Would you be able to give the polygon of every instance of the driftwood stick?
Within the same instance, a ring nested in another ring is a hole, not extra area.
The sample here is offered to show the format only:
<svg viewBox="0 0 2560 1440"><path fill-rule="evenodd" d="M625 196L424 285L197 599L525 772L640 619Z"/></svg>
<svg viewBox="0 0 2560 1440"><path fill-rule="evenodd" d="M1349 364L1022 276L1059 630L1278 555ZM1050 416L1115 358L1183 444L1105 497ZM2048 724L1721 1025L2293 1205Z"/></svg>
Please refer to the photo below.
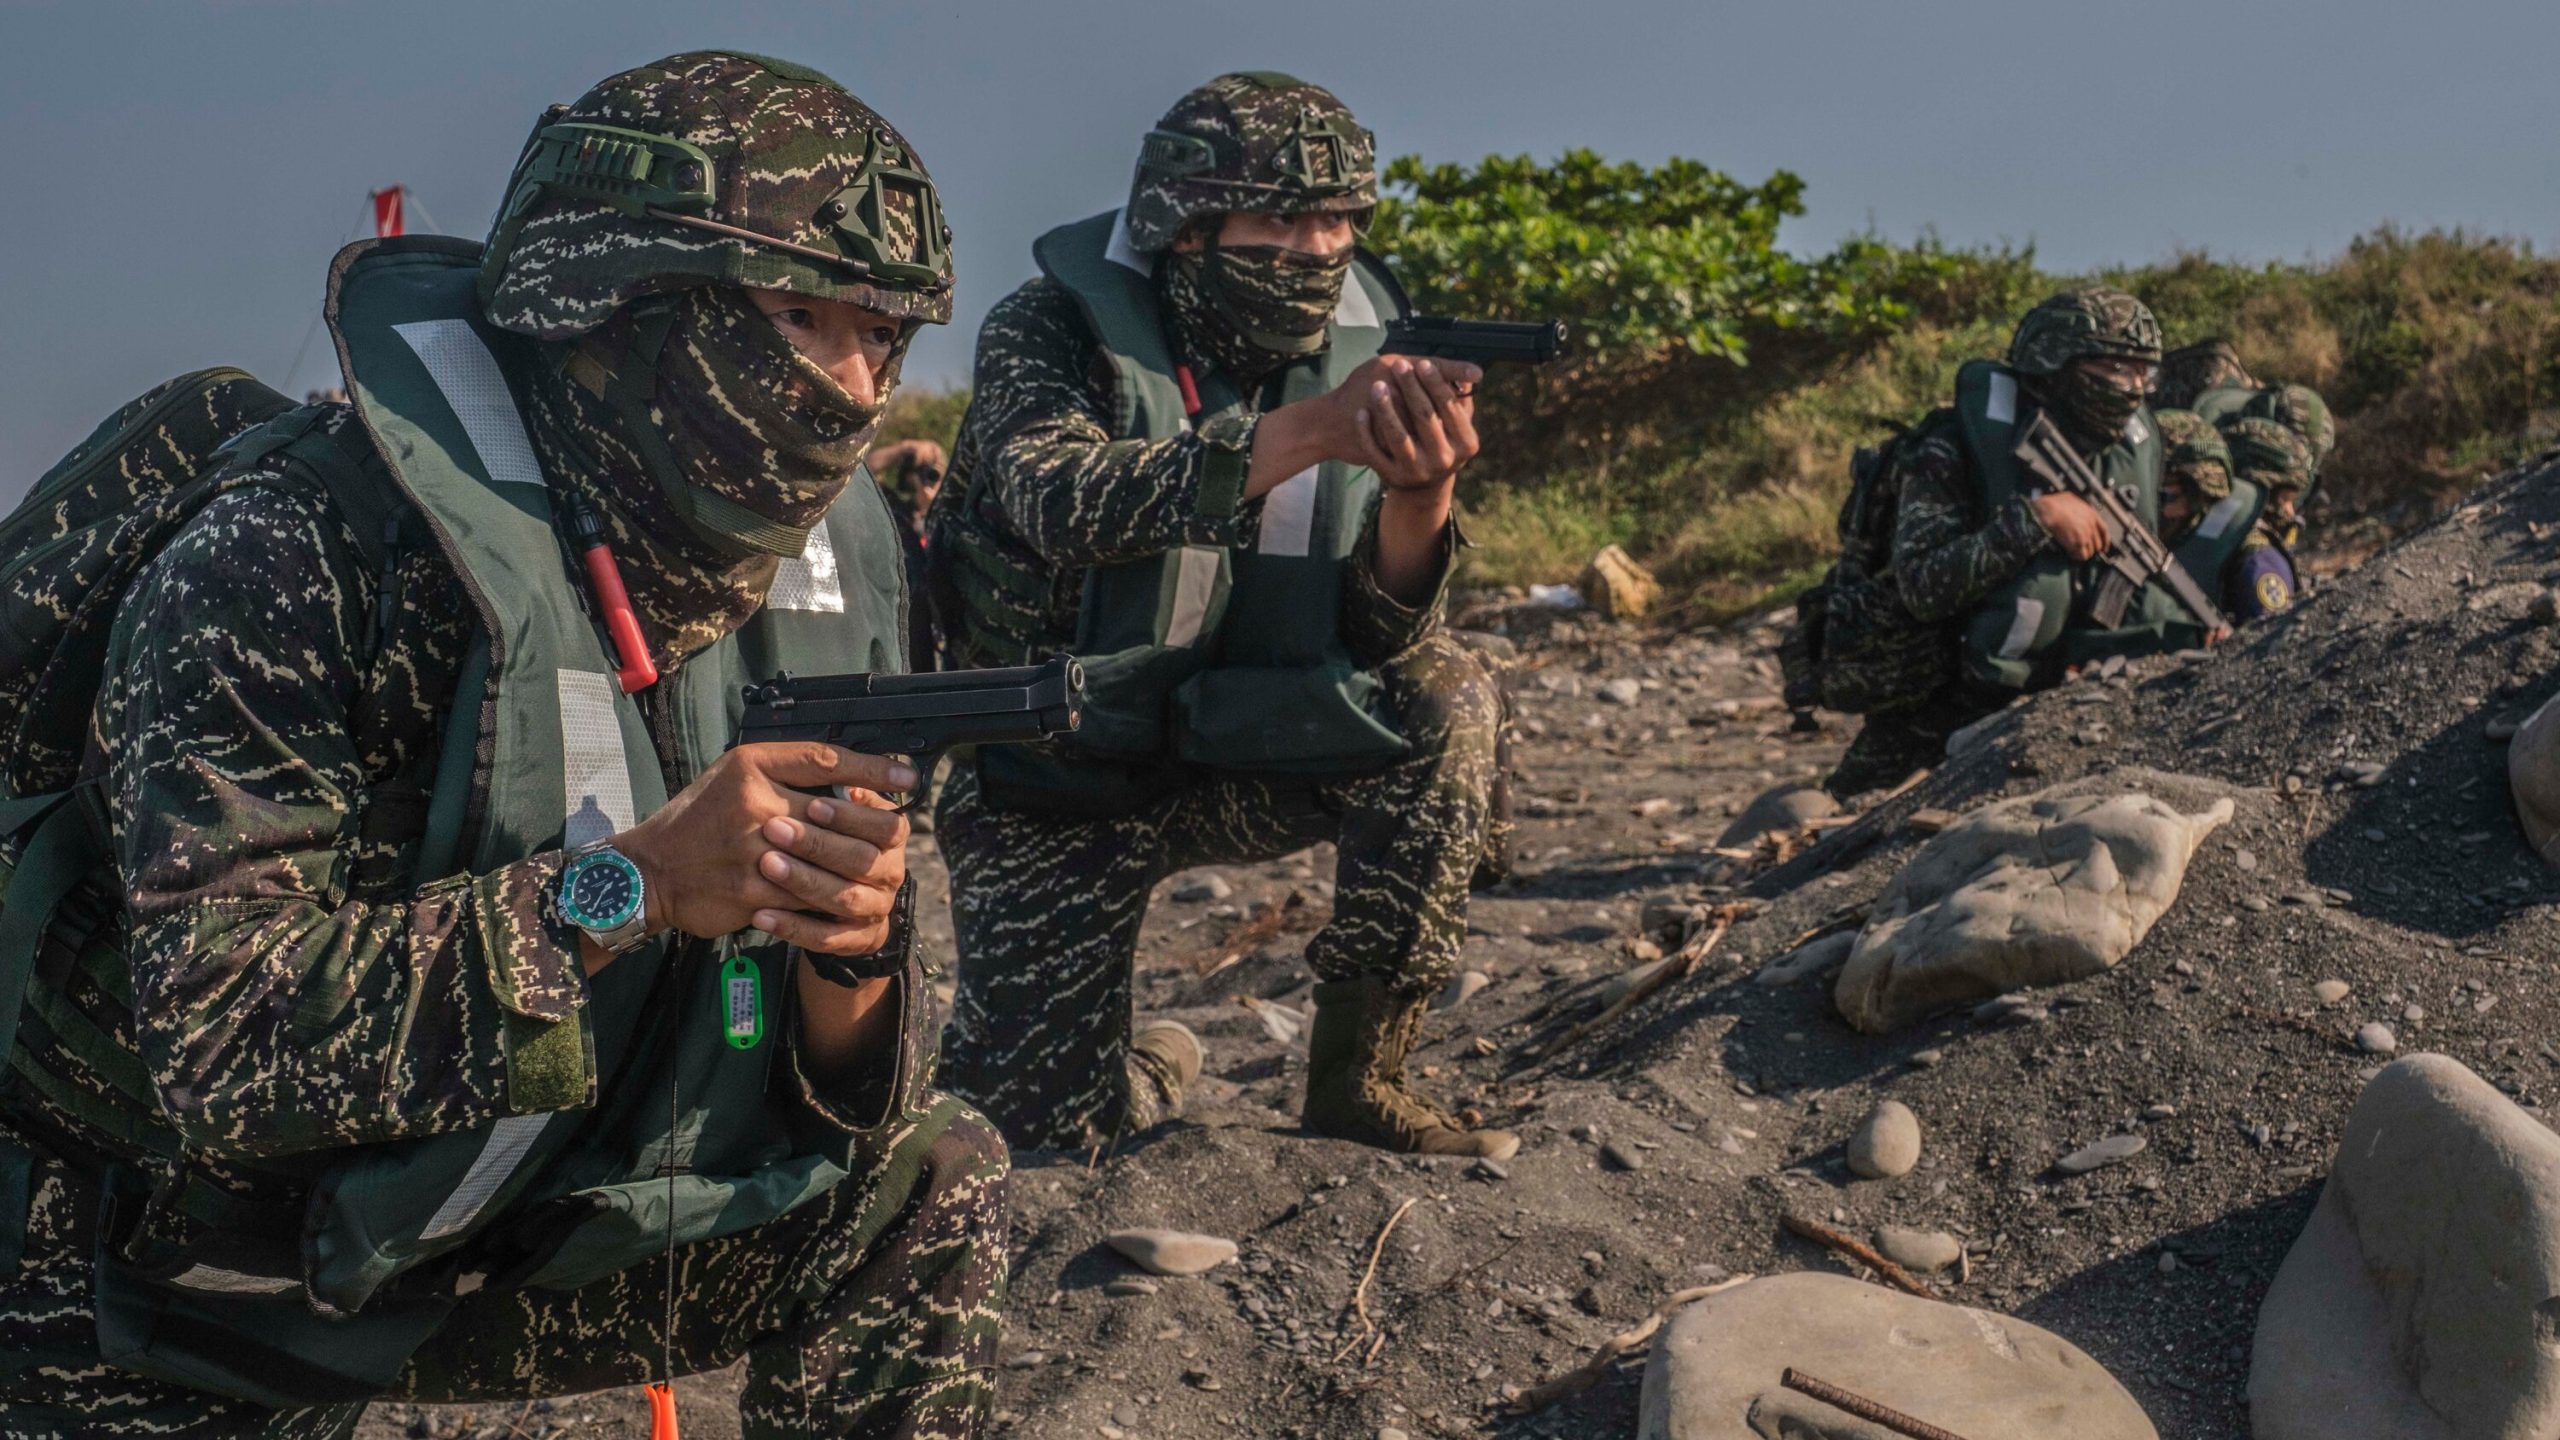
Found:
<svg viewBox="0 0 2560 1440"><path fill-rule="evenodd" d="M1646 1346L1667 1318L1689 1303L1749 1282L1755 1276L1746 1273L1714 1284L1677 1291L1640 1324L1609 1337L1585 1363L1522 1392L1512 1403L1518 1414L1534 1413L1597 1385L1621 1356Z"/></svg>
<svg viewBox="0 0 2560 1440"><path fill-rule="evenodd" d="M1782 1228L1874 1269L1893 1287L1922 1298L1939 1299L1933 1288L1862 1241L1809 1217L1788 1213L1781 1216Z"/></svg>
<svg viewBox="0 0 2560 1440"><path fill-rule="evenodd" d="M1408 1197L1394 1211L1376 1236L1366 1268L1355 1288L1350 1309L1358 1321L1358 1329L1333 1358L1338 1361L1348 1354L1377 1329L1368 1310L1365 1297L1379 1265L1385 1242L1391 1232L1416 1202L1417 1197Z"/></svg>
<svg viewBox="0 0 2560 1440"><path fill-rule="evenodd" d="M1962 1436L1788 1367L1782 1373L1782 1385L1856 1417L1916 1440L1965 1440Z"/></svg>
<svg viewBox="0 0 2560 1440"><path fill-rule="evenodd" d="M1733 921L1729 914L1714 922L1641 982L1598 1015L1575 1026L1543 1052L1540 1060L1551 1060L1614 1022L1664 989L1691 974L1729 930Z"/></svg>

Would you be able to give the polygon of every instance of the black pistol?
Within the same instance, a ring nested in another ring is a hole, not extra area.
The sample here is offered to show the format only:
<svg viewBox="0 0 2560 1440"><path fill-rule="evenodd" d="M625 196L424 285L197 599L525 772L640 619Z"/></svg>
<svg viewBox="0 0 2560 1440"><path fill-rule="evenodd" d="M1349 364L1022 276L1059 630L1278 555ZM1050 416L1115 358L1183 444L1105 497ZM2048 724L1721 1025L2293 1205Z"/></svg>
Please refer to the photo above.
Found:
<svg viewBox="0 0 2560 1440"><path fill-rule="evenodd" d="M1037 665L911 674L862 673L804 678L785 673L770 682L744 687L745 711L732 744L816 740L864 753L906 755L924 777L944 751L963 745L1030 742L1072 732L1078 728L1084 692L1084 672L1075 657L1058 656ZM921 787L898 808L911 809L923 793Z"/></svg>
<svg viewBox="0 0 2560 1440"><path fill-rule="evenodd" d="M1416 316L1388 321L1382 352L1458 360L1485 366L1501 363L1546 364L1562 355L1568 331L1562 320L1532 322L1476 321L1434 316Z"/></svg>

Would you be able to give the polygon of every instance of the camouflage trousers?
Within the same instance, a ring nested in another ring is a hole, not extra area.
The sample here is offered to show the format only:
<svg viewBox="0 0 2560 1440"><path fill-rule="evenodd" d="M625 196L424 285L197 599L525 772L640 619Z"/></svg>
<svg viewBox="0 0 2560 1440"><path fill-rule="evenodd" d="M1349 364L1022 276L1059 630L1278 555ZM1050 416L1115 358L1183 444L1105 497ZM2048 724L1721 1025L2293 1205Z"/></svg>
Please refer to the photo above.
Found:
<svg viewBox="0 0 2560 1440"><path fill-rule="evenodd" d="M528 1399L638 1384L660 1377L670 1340L678 1373L710 1371L747 1358L740 1422L745 1437L970 1437L981 1433L990 1410L1006 1274L1006 1150L990 1126L946 1097L934 1097L956 1114L949 1125L913 1131L866 1172L760 1228L679 1248L673 1258L674 1330L668 1331L667 1265L644 1263L571 1291L486 1291L464 1298L383 1398L430 1402ZM279 1411L143 1377L102 1362L91 1303L99 1200L96 1184L56 1160L35 1158L20 1263L0 1273L0 1435L25 1440L113 1435L328 1440L353 1432L362 1403Z"/></svg>
<svg viewBox="0 0 2560 1440"><path fill-rule="evenodd" d="M985 802L973 767L956 767L937 804L937 836L950 868L959 969L954 1010L945 1032L942 1083L983 1110L1018 1147L1081 1149L1164 1119L1160 1088L1130 1061L1132 962L1152 887L1184 867L1267 860L1324 840L1338 846L1333 916L1307 943L1306 960L1321 981L1384 973L1401 993L1427 992L1453 974L1463 938L1469 884L1484 853L1502 702L1484 665L1445 634L1431 635L1377 672L1410 753L1378 774L1325 783L1232 776L1211 777L1126 816L1092 819L1002 809Z"/></svg>
<svg viewBox="0 0 2560 1440"><path fill-rule="evenodd" d="M1824 790L1844 804L1861 795L1898 785L1917 771L1933 767L1943 758L1951 734L1999 707L1970 696L1961 686L1948 686L1921 704L1871 712L1825 782Z"/></svg>

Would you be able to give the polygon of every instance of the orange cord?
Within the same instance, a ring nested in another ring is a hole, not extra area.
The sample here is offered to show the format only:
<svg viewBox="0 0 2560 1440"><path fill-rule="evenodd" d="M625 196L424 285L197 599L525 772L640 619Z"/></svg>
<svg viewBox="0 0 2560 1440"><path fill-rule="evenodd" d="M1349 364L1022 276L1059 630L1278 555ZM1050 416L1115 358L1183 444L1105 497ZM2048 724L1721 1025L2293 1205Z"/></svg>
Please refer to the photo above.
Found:
<svg viewBox="0 0 2560 1440"><path fill-rule="evenodd" d="M651 1440L678 1440L678 1425L674 1392L671 1382L652 1382L645 1386L651 1413Z"/></svg>

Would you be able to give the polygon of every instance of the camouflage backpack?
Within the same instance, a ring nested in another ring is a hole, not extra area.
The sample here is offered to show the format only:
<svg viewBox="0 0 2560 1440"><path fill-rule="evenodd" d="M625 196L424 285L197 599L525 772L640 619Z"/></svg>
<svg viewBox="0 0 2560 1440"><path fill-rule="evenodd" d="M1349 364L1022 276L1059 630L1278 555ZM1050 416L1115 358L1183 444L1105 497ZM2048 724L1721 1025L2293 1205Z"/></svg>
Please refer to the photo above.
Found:
<svg viewBox="0 0 2560 1440"><path fill-rule="evenodd" d="M18 508L0 520L0 1066L12 1047L37 952L59 906L84 880L109 876L104 802L78 773L116 610L131 580L242 467L230 462L259 456L312 429L318 407L300 407L238 369L215 368L171 379L119 409L35 483Z"/></svg>
<svg viewBox="0 0 2560 1440"><path fill-rule="evenodd" d="M1839 553L1820 581L1797 597L1795 620L1778 647L1784 698L1800 731L1819 727L1811 712L1818 708L1859 715L1926 692L1940 681L1946 662L1946 641L1942 631L1911 616L1888 574L1900 493L1889 481L1896 449L1920 431L1899 430L1880 444L1857 449L1850 463L1851 484L1835 522Z"/></svg>

